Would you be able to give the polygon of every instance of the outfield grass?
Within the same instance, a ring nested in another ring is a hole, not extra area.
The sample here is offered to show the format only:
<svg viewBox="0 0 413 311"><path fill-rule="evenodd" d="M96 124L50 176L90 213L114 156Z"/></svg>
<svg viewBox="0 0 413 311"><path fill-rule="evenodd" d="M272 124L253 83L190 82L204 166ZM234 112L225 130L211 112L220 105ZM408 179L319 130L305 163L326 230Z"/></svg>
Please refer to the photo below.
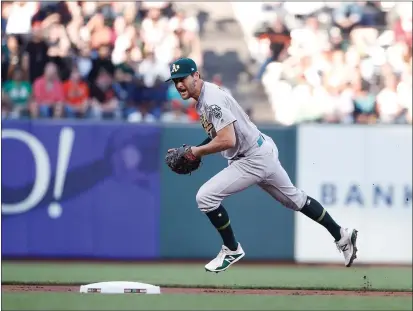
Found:
<svg viewBox="0 0 413 311"><path fill-rule="evenodd" d="M305 296L275 296L239 295L185 295L181 294L171 295L144 295L140 296L132 295L84 295L68 293L25 293L21 294L13 293L4 293L2 299L2 310L120 310L411 310L412 298L372 297Z"/></svg>
<svg viewBox="0 0 413 311"><path fill-rule="evenodd" d="M340 267L314 267L270 266L235 265L223 273L206 273L202 264L179 265L175 264L94 264L62 263L58 264L46 263L16 263L4 262L2 268L2 283L38 283L85 284L103 281L138 281L163 286L196 287L252 288L321 289L355 290L366 289L367 285L369 290L412 291L412 268L393 268L355 267L350 268Z"/></svg>
<svg viewBox="0 0 413 311"><path fill-rule="evenodd" d="M236 288L275 288L298 289L380 290L399 291L412 291L412 268L337 267L333 268L309 267L235 265L225 272L217 274L205 272L202 264L181 265L173 264L116 264L44 263L24 263L2 262L2 283L85 284L103 281L138 281L162 286ZM210 310L412 310L412 297L302 296L285 296L204 294L128 295L105 295L93 294L27 292L23 293L2 293L2 310Z"/></svg>

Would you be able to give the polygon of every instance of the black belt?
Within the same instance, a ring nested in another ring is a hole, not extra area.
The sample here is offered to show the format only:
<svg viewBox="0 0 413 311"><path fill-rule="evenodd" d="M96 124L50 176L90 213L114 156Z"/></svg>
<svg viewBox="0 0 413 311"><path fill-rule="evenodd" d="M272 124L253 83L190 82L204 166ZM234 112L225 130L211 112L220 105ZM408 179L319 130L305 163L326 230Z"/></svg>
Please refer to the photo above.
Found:
<svg viewBox="0 0 413 311"><path fill-rule="evenodd" d="M265 138L260 134L259 138L257 139L257 143L260 148L263 142L264 139L265 141ZM246 157L244 156L246 155L242 153L240 154L239 154L232 158L231 160L236 160L242 158Z"/></svg>

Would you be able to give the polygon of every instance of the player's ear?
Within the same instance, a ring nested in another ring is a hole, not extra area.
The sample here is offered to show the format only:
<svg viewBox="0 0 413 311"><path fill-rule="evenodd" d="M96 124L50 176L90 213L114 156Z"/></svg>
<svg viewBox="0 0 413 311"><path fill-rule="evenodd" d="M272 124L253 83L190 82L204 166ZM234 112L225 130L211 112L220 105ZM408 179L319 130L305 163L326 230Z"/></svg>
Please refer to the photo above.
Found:
<svg viewBox="0 0 413 311"><path fill-rule="evenodd" d="M194 73L193 76L195 79L196 80L197 80L201 79L201 75L199 71L198 71Z"/></svg>

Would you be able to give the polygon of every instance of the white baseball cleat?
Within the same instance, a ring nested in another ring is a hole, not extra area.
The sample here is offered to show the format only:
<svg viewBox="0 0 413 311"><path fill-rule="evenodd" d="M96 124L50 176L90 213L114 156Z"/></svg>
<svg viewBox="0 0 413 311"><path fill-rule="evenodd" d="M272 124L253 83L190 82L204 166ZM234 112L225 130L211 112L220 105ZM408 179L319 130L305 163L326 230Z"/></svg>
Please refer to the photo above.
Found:
<svg viewBox="0 0 413 311"><path fill-rule="evenodd" d="M339 241L335 242L339 251L343 253L345 261L345 265L346 267L350 267L355 259L357 258L356 254L358 249L357 250L356 243L358 231L354 229L350 230L346 228L347 229L341 229L341 238Z"/></svg>
<svg viewBox="0 0 413 311"><path fill-rule="evenodd" d="M205 266L205 270L211 272L216 272L216 273L224 271L230 267L230 266L238 261L245 256L245 253L240 244L241 243L238 243L238 247L236 251L232 251L227 247L224 244L222 247L216 258L211 261L206 265Z"/></svg>

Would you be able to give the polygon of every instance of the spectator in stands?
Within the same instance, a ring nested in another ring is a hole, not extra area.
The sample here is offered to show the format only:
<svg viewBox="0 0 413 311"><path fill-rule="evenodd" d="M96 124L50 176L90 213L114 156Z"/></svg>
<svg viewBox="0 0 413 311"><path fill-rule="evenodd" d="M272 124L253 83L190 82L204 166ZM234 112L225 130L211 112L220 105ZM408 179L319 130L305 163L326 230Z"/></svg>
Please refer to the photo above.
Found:
<svg viewBox="0 0 413 311"><path fill-rule="evenodd" d="M190 99L189 106L186 111L187 111L187 113L191 122L195 122L199 121L200 118L198 112L197 114L196 105L196 101L192 99Z"/></svg>
<svg viewBox="0 0 413 311"><path fill-rule="evenodd" d="M90 83L94 83L99 73L103 70L112 76L114 75L115 67L111 60L110 46L108 45L101 45L98 49L98 56L97 58L92 60L92 67L90 72L88 76L88 80Z"/></svg>
<svg viewBox="0 0 413 311"><path fill-rule="evenodd" d="M312 55L316 56L321 53L329 49L330 45L328 36L326 32L320 28L318 19L314 16L309 16L305 21L304 27L293 30L291 33L292 40L291 43L292 50L290 54L298 55Z"/></svg>
<svg viewBox="0 0 413 311"><path fill-rule="evenodd" d="M150 88L154 86L157 79L159 78L164 81L169 78L170 74L169 70L169 66L167 64L160 61L156 58L153 51L147 51L143 60L139 65L138 72L143 78L144 83L146 87Z"/></svg>
<svg viewBox="0 0 413 311"><path fill-rule="evenodd" d="M317 87L310 82L308 77L304 73L300 73L296 78L296 83L289 93L289 96L285 98L288 102L283 104L289 104L288 109L283 110L282 119L283 123L288 124L293 124L297 122L322 122L323 120L325 109L325 101L320 98L324 93L324 89L320 87Z"/></svg>
<svg viewBox="0 0 413 311"><path fill-rule="evenodd" d="M82 47L84 48L80 49L78 55L74 57L73 61L76 65L82 78L88 80L89 75L91 72L93 67L93 63L90 57L90 51L88 47ZM95 73L92 74L95 75Z"/></svg>
<svg viewBox="0 0 413 311"><path fill-rule="evenodd" d="M47 41L48 49L47 53L48 55L49 61L54 62L59 69L59 75L62 80L66 80L70 74L70 65L69 50L71 45L64 26L56 23L49 26L48 33Z"/></svg>
<svg viewBox="0 0 413 311"><path fill-rule="evenodd" d="M267 66L272 62L281 62L287 58L288 54L288 49L291 43L291 35L290 31L279 17L277 17L274 22L272 28L267 28L261 31L256 32L255 35L257 37L261 40L264 39L268 39L270 43L269 57L267 59L262 65L257 75L256 79L261 80Z"/></svg>
<svg viewBox="0 0 413 311"><path fill-rule="evenodd" d="M135 112L136 111L136 107L141 103L142 98L147 97L146 93L147 89L144 84L143 80L141 76L137 76L131 83L129 87L128 93L127 104L125 108L125 113L126 117L131 113Z"/></svg>
<svg viewBox="0 0 413 311"><path fill-rule="evenodd" d="M33 25L32 34L32 39L28 42L23 58L23 68L28 71L29 77L29 81L32 83L43 74L43 71L46 65L49 61L48 50L48 46L44 39L42 25L39 23Z"/></svg>
<svg viewBox="0 0 413 311"><path fill-rule="evenodd" d="M174 10L173 9L173 3L168 1L162 2L164 1L157 2L147 1L143 1L141 2L140 11L141 15L144 16L148 15L149 10L154 9L160 10L161 13L165 18L170 19L173 15Z"/></svg>
<svg viewBox="0 0 413 311"><path fill-rule="evenodd" d="M151 99L152 97L153 104L152 108L150 112L158 119L159 119L162 113L167 105L168 102L167 97L167 92L168 86L165 82L161 77L158 77L155 82L154 86L151 88L149 88L150 92L149 92Z"/></svg>
<svg viewBox="0 0 413 311"><path fill-rule="evenodd" d="M185 108L179 100L172 100L170 104L171 108L170 110L162 114L160 121L162 122L171 123L189 123L190 121L188 114L186 114L186 112Z"/></svg>
<svg viewBox="0 0 413 311"><path fill-rule="evenodd" d="M116 69L120 69L123 73L124 75L124 79L128 81L132 81L132 80L135 75L136 68L138 68L137 64L138 62L136 58L134 60L133 54L133 50L136 48L134 48L126 50L122 58L122 61L115 66ZM141 53L139 56L139 61L141 61Z"/></svg>
<svg viewBox="0 0 413 311"><path fill-rule="evenodd" d="M198 33L199 31L199 27L196 21L186 17L182 11L180 11L173 21L169 26L172 31L173 32L169 38L172 48L175 52L174 54L174 58L183 58L187 57L192 59L198 64L198 68L202 68L202 64L201 45Z"/></svg>
<svg viewBox="0 0 413 311"><path fill-rule="evenodd" d="M31 85L28 81L24 79L24 73L20 68L16 67L12 75L10 80L4 83L2 87L2 101L7 103L6 106L11 108L10 111L13 117L17 117L28 114L28 107L31 100L32 93L32 89Z"/></svg>
<svg viewBox="0 0 413 311"><path fill-rule="evenodd" d="M126 27L126 28L131 27L135 28L138 34L137 38L138 37L140 37L140 28L142 20L144 16L140 16L140 12L141 12L137 6L141 6L139 4L131 3L127 9L123 11L123 16L125 21Z"/></svg>
<svg viewBox="0 0 413 311"><path fill-rule="evenodd" d="M21 68L22 62L22 54L20 49L20 45L16 36L10 35L12 36L8 36L7 41L7 49L8 51L7 56L8 60L7 75L7 79L11 79L14 71L17 67ZM23 75L25 75L25 72L22 72Z"/></svg>
<svg viewBox="0 0 413 311"><path fill-rule="evenodd" d="M379 117L379 121L383 123L398 123L402 122L402 116L404 115L405 111L404 111L397 93L397 87L398 83L397 78L394 74L390 74L385 77L385 87L381 90L377 96L377 109Z"/></svg>
<svg viewBox="0 0 413 311"><path fill-rule="evenodd" d="M349 71L349 67L345 62L345 56L344 52L340 50L330 52L330 61L328 65L325 69L324 74L329 84L337 86L345 85L347 82L351 80L351 76L355 73Z"/></svg>
<svg viewBox="0 0 413 311"><path fill-rule="evenodd" d="M231 95L233 95L232 94L231 90L223 85L222 76L221 74L216 74L212 77L211 82L215 84L225 91Z"/></svg>
<svg viewBox="0 0 413 311"><path fill-rule="evenodd" d="M413 83L412 76L412 58L410 55L410 60L406 64L405 70L403 72L399 83L397 87L397 94L401 104L402 108L406 111L405 115L405 119L407 123L412 124L412 112L413 92L412 87Z"/></svg>
<svg viewBox="0 0 413 311"><path fill-rule="evenodd" d="M126 58L127 51L131 48L134 41L136 40L137 34L136 28L133 26L126 26L125 21L123 17L118 17L115 21L115 32L116 38L114 44L114 48L112 52L112 61L115 66L121 63L125 62Z"/></svg>
<svg viewBox="0 0 413 311"><path fill-rule="evenodd" d="M113 88L115 92L115 94L119 101L122 103L121 106L128 100L128 92L132 86L132 78L131 74L120 67L118 67L115 71L114 81L113 84Z"/></svg>
<svg viewBox="0 0 413 311"><path fill-rule="evenodd" d="M351 31L358 25L359 25L362 19L362 5L358 2L343 2L335 9L333 17L334 26L339 28L344 40L348 42Z"/></svg>
<svg viewBox="0 0 413 311"><path fill-rule="evenodd" d="M86 22L90 20L98 9L98 2L96 1L85 1L80 3L82 14Z"/></svg>
<svg viewBox="0 0 413 311"><path fill-rule="evenodd" d="M352 96L354 107L354 112L353 116L357 123L366 124L374 123L377 119L376 106L376 100L374 94L370 91L368 82L362 79L361 75L359 73L352 82Z"/></svg>
<svg viewBox="0 0 413 311"><path fill-rule="evenodd" d="M31 22L32 18L39 9L39 2L21 1L15 1L10 4L8 15L7 17L6 34L11 35L19 35L23 37L27 37L31 31Z"/></svg>
<svg viewBox="0 0 413 311"><path fill-rule="evenodd" d="M91 104L92 116L95 118L111 119L120 117L120 110L119 101L116 97L115 91L113 87L113 79L110 73L105 70L104 68L100 68L98 72L95 80L92 84L90 90Z"/></svg>
<svg viewBox="0 0 413 311"><path fill-rule="evenodd" d="M112 6L112 13L115 18L120 17L124 18L126 22L126 17L130 17L130 21L128 18L128 24L135 23L135 22L137 18L138 6L141 4L138 2L122 2L114 1L116 2L111 2Z"/></svg>
<svg viewBox="0 0 413 311"><path fill-rule="evenodd" d="M359 23L352 30L350 34L351 42L359 52L363 58L368 54L370 49L375 43L379 36L380 30L379 32L378 26L382 28L385 24L385 20L386 16L384 12L380 11L379 7L376 6L380 3L371 1L373 2L359 2L361 10L361 19Z"/></svg>
<svg viewBox="0 0 413 311"><path fill-rule="evenodd" d="M34 102L30 107L32 116L40 115L42 117L61 117L64 115L70 115L71 111L67 108L61 110L59 106L64 106L64 99L65 101L63 86L58 75L57 66L53 63L47 63L47 64L44 70L44 75L36 79L33 86Z"/></svg>
<svg viewBox="0 0 413 311"><path fill-rule="evenodd" d="M102 46L110 46L113 42L113 32L111 28L105 25L105 18L103 14L99 13L93 16L87 24L87 28L90 34L90 46L92 50L98 49Z"/></svg>
<svg viewBox="0 0 413 311"><path fill-rule="evenodd" d="M9 118L10 115L12 111L12 107L9 101L6 101L2 100L1 103L1 116L2 120L5 119Z"/></svg>
<svg viewBox="0 0 413 311"><path fill-rule="evenodd" d="M167 34L168 20L161 15L161 9L154 7L149 9L147 16L143 20L141 26L141 31L140 35L144 43L144 52L152 51L156 51L161 45Z"/></svg>
<svg viewBox="0 0 413 311"><path fill-rule="evenodd" d="M137 106L134 112L131 113L127 118L128 122L139 123L153 123L157 121L156 118L150 111L152 107L152 104L149 98L145 97L140 100L142 101L137 105Z"/></svg>
<svg viewBox="0 0 413 311"><path fill-rule="evenodd" d="M172 31L176 30L177 29L181 29L197 34L199 33L199 26L198 22L195 17L191 16L187 16L185 10L179 9L175 14L169 21L169 26Z"/></svg>
<svg viewBox="0 0 413 311"><path fill-rule="evenodd" d="M65 99L65 103L72 109L76 117L80 118L84 118L89 108L89 89L88 84L81 80L81 76L79 71L75 66L72 70L70 77L63 85Z"/></svg>
<svg viewBox="0 0 413 311"><path fill-rule="evenodd" d="M396 43L403 43L407 45L412 50L412 40L413 36L412 31L412 2L402 2L397 4L398 5L397 9L398 17L396 21L393 26L393 30L395 37Z"/></svg>
<svg viewBox="0 0 413 311"><path fill-rule="evenodd" d="M408 60L411 56L411 21L411 3L354 2L352 3L329 3L327 7L307 15L292 17L288 9L285 18L292 30L292 41L288 57L278 66L273 66L262 81L270 99L278 121L284 124L291 124L311 120L315 122L325 120L324 112L337 117L326 117L330 121L335 118L337 122L352 122L369 124L378 122L399 123L411 119L411 88L407 86L411 75L406 72ZM331 26L329 22L329 12L333 12ZM335 105L320 105L324 102L335 103ZM403 32L401 28L401 20L405 20ZM326 25L325 29L318 26L320 23ZM396 77L396 82L392 83L391 77ZM304 26L299 22L302 18ZM301 6L296 9L301 12ZM403 77L398 84L399 77ZM317 29L317 32L308 31ZM382 112L379 107L385 108Z"/></svg>
<svg viewBox="0 0 413 311"><path fill-rule="evenodd" d="M1 34L1 80L6 82L7 78L9 63L8 55L7 40L4 32L1 33Z"/></svg>
<svg viewBox="0 0 413 311"><path fill-rule="evenodd" d="M328 76L324 76L324 81L323 86L319 87L315 93L314 91L314 100L313 105L320 105L322 110L322 121L326 123L352 123L353 121L352 115L354 110L354 107L351 96L348 92L342 92L343 84L336 81L331 81Z"/></svg>
<svg viewBox="0 0 413 311"><path fill-rule="evenodd" d="M327 32L330 38L329 42L330 40L331 49L334 50L346 50L348 43L345 39L344 41L344 37L341 31L338 27L333 27Z"/></svg>
<svg viewBox="0 0 413 311"><path fill-rule="evenodd" d="M31 117L74 117L117 118L123 110L125 120L130 113L138 112L143 120L159 119L166 105L174 96L167 97L169 86L163 82L169 76L169 63L179 56L190 56L202 64L202 53L198 34L199 26L195 17L187 15L183 10L174 13L174 4L169 2L99 2L95 1L71 2L22 2L6 3L2 5L2 29L7 31L8 36L2 33L2 84L10 89L10 85L5 83L15 68L20 68L33 88L33 102L28 102ZM13 103L3 100L2 105L2 117L9 117L13 109ZM192 119L197 118L193 104L180 100L192 113ZM19 16L24 16L25 21L19 24ZM138 81L145 81L141 86ZM174 32L175 27L180 29Z"/></svg>
<svg viewBox="0 0 413 311"><path fill-rule="evenodd" d="M6 2L1 4L1 29L2 39L4 35L5 36L7 24L8 17L10 13L10 7L11 3Z"/></svg>
<svg viewBox="0 0 413 311"><path fill-rule="evenodd" d="M68 15L70 15L70 19L67 24L66 28L68 37L72 46L72 48L78 50L84 47L85 44L82 39L81 34L80 36L81 31L86 32L82 29L84 20L82 15L81 8L76 2L72 1L66 1L65 4L67 5Z"/></svg>

